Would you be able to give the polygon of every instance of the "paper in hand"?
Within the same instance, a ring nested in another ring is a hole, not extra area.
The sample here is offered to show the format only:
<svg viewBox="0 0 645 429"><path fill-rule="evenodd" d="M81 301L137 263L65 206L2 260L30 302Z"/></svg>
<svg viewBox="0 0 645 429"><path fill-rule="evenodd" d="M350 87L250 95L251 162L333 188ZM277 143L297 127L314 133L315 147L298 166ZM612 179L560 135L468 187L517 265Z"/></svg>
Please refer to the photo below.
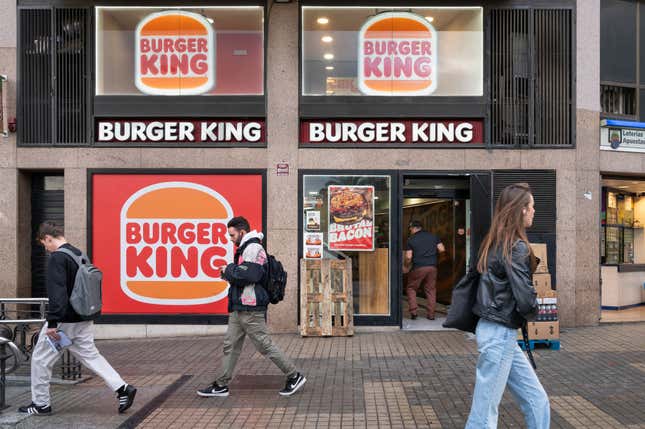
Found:
<svg viewBox="0 0 645 429"><path fill-rule="evenodd" d="M70 346L72 343L68 336L62 330L58 330L57 333L59 335L59 339L55 340L48 336L46 338L49 344L53 351L57 353L61 351L65 348Z"/></svg>

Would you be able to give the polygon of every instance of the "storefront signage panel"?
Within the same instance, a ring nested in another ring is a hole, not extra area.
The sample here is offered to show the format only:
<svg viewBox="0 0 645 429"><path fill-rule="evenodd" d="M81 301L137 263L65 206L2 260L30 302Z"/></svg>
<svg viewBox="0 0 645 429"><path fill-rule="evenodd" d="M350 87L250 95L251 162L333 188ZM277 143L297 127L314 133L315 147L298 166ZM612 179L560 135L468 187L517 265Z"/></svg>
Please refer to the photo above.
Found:
<svg viewBox="0 0 645 429"><path fill-rule="evenodd" d="M302 120L301 125L301 144L305 145L310 144L411 144L419 145L428 144L484 144L484 131L483 120L379 120L349 121L337 120L322 121Z"/></svg>
<svg viewBox="0 0 645 429"><path fill-rule="evenodd" d="M99 144L124 144L139 145L162 144L226 144L257 145L265 143L265 120L245 121L214 119L195 120L191 119L131 119L125 120L103 119L96 119L96 126L95 141Z"/></svg>
<svg viewBox="0 0 645 429"><path fill-rule="evenodd" d="M92 191L92 260L103 272L103 314L167 314L179 315L202 314L226 314L228 283L221 278L221 270L233 260L234 246L227 234L227 222L235 215L245 215L254 229L262 229L262 175L214 175L94 174L91 181Z"/></svg>
<svg viewBox="0 0 645 429"><path fill-rule="evenodd" d="M359 32L358 76L359 88L364 95L386 95L395 96L418 95L431 95L437 87L437 34L434 28L426 18L409 12L387 12L375 16L367 20Z"/></svg>
<svg viewBox="0 0 645 429"><path fill-rule="evenodd" d="M329 200L328 204L329 210L329 233L328 242L330 250L361 251L374 251L374 186L329 186L327 192Z"/></svg>
<svg viewBox="0 0 645 429"><path fill-rule="evenodd" d="M640 129L634 128L611 128L603 127L601 130L601 150L632 152L645 152L645 128Z"/></svg>
<svg viewBox="0 0 645 429"><path fill-rule="evenodd" d="M135 82L138 89L144 93L154 95L197 95L208 91L215 86L215 30L205 17L196 13L170 10L151 14L145 17L138 25L135 34Z"/></svg>

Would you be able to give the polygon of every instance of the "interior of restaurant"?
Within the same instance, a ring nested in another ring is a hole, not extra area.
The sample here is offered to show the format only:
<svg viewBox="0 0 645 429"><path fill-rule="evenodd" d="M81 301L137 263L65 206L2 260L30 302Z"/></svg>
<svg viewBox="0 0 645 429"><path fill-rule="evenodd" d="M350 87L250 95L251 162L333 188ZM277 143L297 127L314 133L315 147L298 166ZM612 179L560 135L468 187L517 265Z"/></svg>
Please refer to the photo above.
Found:
<svg viewBox="0 0 645 429"><path fill-rule="evenodd" d="M602 183L601 230L600 238L601 270L601 322L645 321L645 178L619 178L603 177Z"/></svg>
<svg viewBox="0 0 645 429"><path fill-rule="evenodd" d="M417 291L418 311L418 319L411 320L406 290L409 273L403 273L402 304L403 321L402 328L409 330L440 330L450 304L453 285L465 274L471 253L466 250L470 248L470 213L469 184L467 180L462 178L426 178L408 180L404 188L402 227L402 242L404 251L410 234L407 225L414 219L423 223L423 229L437 236L444 245L446 252L438 254L437 277L436 286L437 290L435 320L428 320L426 312L426 297L422 287Z"/></svg>

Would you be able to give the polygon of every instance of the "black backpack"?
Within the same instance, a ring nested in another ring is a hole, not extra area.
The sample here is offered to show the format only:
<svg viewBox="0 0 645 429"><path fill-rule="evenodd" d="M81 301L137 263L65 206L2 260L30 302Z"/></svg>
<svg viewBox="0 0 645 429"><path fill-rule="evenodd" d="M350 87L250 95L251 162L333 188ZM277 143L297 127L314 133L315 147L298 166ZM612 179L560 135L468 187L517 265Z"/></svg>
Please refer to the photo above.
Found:
<svg viewBox="0 0 645 429"><path fill-rule="evenodd" d="M287 273L284 269L282 263L275 258L274 256L267 253L266 273L264 281L264 286L268 293L271 304L276 304L284 299L285 290L287 282Z"/></svg>
<svg viewBox="0 0 645 429"><path fill-rule="evenodd" d="M268 293L270 302L272 304L276 304L284 299L285 290L287 282L287 274L281 262L272 255L268 254L265 249L267 256L267 261L265 265L265 274L262 281L262 285ZM248 244L255 243L262 245L262 242L256 238L252 238L246 242L236 251L235 258L236 264L239 255L241 255Z"/></svg>

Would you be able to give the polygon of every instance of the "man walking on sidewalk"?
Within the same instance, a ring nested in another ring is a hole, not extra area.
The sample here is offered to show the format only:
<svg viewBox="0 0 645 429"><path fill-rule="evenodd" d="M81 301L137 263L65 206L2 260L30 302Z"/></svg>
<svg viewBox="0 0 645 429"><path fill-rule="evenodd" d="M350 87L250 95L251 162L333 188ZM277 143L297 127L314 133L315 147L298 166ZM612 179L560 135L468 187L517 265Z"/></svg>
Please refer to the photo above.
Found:
<svg viewBox="0 0 645 429"><path fill-rule="evenodd" d="M269 334L265 319L266 310L269 303L269 295L263 284L267 255L261 243L263 234L251 229L247 220L243 217L235 217L228 222L227 226L230 237L237 247L233 263L228 265L222 274L222 278L229 282L228 301L229 320L223 348L224 354L220 376L210 385L196 392L201 397L224 397L229 395L228 385L232 378L234 370L243 347L244 340L247 335L261 354L266 356L274 362L287 377L286 386L278 394L285 396L290 396L303 386L307 379L296 368L293 362L282 353L273 342Z"/></svg>
<svg viewBox="0 0 645 429"><path fill-rule="evenodd" d="M410 236L407 242L407 246L405 254L405 265L408 269L411 265L411 270L408 275L407 285L406 289L411 317L413 320L417 318L417 299L416 295L420 285L423 285L426 296L427 304L427 318L431 320L435 320L436 292L438 252L445 252L445 248L440 239L432 233L423 230L423 225L418 220L412 220L409 225Z"/></svg>
<svg viewBox="0 0 645 429"><path fill-rule="evenodd" d="M69 351L88 368L101 377L112 390L116 392L119 414L131 407L137 390L132 386L127 384L99 352L94 343L92 320L84 321L74 310L69 301L75 282L76 275L79 267L76 261L62 249L70 251L79 256L83 255L82 251L66 242L62 228L52 222L44 222L39 227L37 239L51 255L48 262L46 281L49 303L46 321L41 331L31 358L31 380L32 404L18 408L20 413L43 415L51 414L52 410L50 403L50 382L54 365L63 351L54 351L46 339L60 340L59 331L63 332L71 341Z"/></svg>

